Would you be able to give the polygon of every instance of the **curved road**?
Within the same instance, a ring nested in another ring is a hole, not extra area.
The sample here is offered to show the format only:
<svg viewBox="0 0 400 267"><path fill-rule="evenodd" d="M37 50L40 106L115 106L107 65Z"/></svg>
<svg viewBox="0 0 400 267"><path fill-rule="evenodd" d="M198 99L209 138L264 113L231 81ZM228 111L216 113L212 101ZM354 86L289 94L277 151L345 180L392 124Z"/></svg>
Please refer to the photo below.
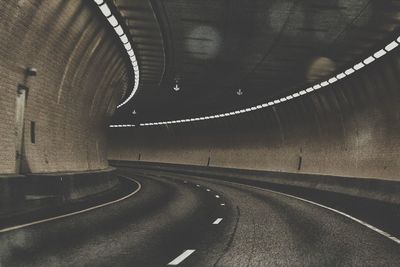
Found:
<svg viewBox="0 0 400 267"><path fill-rule="evenodd" d="M141 183L141 190L131 197L117 203L76 215L7 232L0 234L0 266L138 266L142 267L176 265L181 266L400 266L400 245L370 229L337 213L303 201L269 191L246 186L176 174L151 171L144 173L125 170L125 174Z"/></svg>

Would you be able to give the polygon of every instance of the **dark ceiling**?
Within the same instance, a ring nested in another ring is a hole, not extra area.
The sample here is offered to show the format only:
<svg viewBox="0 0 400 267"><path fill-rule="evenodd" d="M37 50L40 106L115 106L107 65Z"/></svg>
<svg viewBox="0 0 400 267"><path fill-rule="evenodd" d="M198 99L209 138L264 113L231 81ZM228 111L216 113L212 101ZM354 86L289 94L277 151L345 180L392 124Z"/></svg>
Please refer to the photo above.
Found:
<svg viewBox="0 0 400 267"><path fill-rule="evenodd" d="M293 92L341 70L367 55L398 31L400 20L400 1L389 0L199 0L115 0L114 2L129 28L133 39L134 48L138 58L141 78L138 91L130 103L119 109L114 119L116 123L134 123L180 119L225 112L258 104L289 92ZM174 89L177 80L180 89L177 93ZM243 95L236 94L240 88Z"/></svg>

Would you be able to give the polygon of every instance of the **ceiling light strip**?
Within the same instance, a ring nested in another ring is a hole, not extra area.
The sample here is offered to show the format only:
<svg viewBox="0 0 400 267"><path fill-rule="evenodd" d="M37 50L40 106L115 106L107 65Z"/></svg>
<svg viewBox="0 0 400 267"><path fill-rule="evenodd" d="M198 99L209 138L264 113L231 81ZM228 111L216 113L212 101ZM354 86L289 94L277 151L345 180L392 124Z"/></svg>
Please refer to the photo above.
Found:
<svg viewBox="0 0 400 267"><path fill-rule="evenodd" d="M119 124L117 125L111 125L108 127L113 128L125 128L130 127L134 127L137 125L129 124Z"/></svg>
<svg viewBox="0 0 400 267"><path fill-rule="evenodd" d="M139 68L135 54L133 50L132 45L120 24L115 16L113 15L111 10L107 4L104 0L92 0L95 2L102 13L106 18L109 23L113 28L115 32L118 36L128 55L130 59L134 76L134 87L131 92L129 96L121 103L117 107L117 109L129 102L135 94L138 88L140 76ZM111 125L110 127L114 126L115 127L116 125Z"/></svg>
<svg viewBox="0 0 400 267"><path fill-rule="evenodd" d="M221 118L239 114L253 111L282 103L298 97L304 95L308 94L312 92L327 86L335 82L353 74L367 65L373 62L392 51L399 46L400 42L400 37L398 37L397 40L393 41L388 44L382 49L379 50L372 55L355 64L348 69L332 77L330 77L326 80L305 89L278 99L273 100L266 103L248 108L235 111L202 117L178 120L168 121L153 123L140 123L141 127L147 126L162 125L173 124L205 120ZM110 127L115 127L118 125L110 125Z"/></svg>

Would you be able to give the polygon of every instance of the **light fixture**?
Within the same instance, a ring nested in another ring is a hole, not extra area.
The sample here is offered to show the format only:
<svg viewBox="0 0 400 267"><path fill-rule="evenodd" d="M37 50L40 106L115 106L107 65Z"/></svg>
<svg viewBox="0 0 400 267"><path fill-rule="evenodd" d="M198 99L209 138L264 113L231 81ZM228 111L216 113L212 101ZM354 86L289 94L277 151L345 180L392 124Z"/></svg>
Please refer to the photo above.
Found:
<svg viewBox="0 0 400 267"><path fill-rule="evenodd" d="M99 7L101 11L105 17L109 17L111 14L111 12L107 4L105 2L103 5L99 6Z"/></svg>
<svg viewBox="0 0 400 267"><path fill-rule="evenodd" d="M134 57L134 53L133 50L130 50L126 52L128 53L128 54L131 58ZM132 62L132 59L131 60Z"/></svg>
<svg viewBox="0 0 400 267"><path fill-rule="evenodd" d="M128 51L130 51L132 48L130 43L129 42L125 44L124 45L125 49Z"/></svg>
<svg viewBox="0 0 400 267"><path fill-rule="evenodd" d="M122 36L124 33L123 29L122 29L121 25L118 25L118 26L114 28L114 29L118 36Z"/></svg>
<svg viewBox="0 0 400 267"><path fill-rule="evenodd" d="M364 67L365 65L361 62L356 64L355 64L353 68L353 69L358 70Z"/></svg>
<svg viewBox="0 0 400 267"><path fill-rule="evenodd" d="M397 47L398 45L399 44L395 41L392 41L392 42L388 44L385 48L386 51L390 51Z"/></svg>
<svg viewBox="0 0 400 267"><path fill-rule="evenodd" d="M174 87L173 86L173 90L177 92L178 90L179 92L180 88L177 83L176 83Z"/></svg>
<svg viewBox="0 0 400 267"><path fill-rule="evenodd" d="M114 27L117 27L115 26L119 25L117 20L114 15L110 15L112 16L108 17L108 20L110 24Z"/></svg>
<svg viewBox="0 0 400 267"><path fill-rule="evenodd" d="M331 84L336 82L337 80L337 78L335 77L333 77L331 78L327 81Z"/></svg>
<svg viewBox="0 0 400 267"><path fill-rule="evenodd" d="M25 75L28 76L36 76L37 74L37 69L32 67L29 67L25 69Z"/></svg>
<svg viewBox="0 0 400 267"><path fill-rule="evenodd" d="M134 58L130 61L136 61L136 59L133 50L131 50L131 45L128 38L123 29L119 23L117 18L113 15L107 3L103 0L94 0L98 7L102 13L107 19L110 24L113 28L117 35L119 36L122 43L125 47L129 56ZM124 105L131 100L134 95L138 89L139 84L140 80L139 70L138 66L133 68L134 80L134 86L129 96L121 103L116 107L119 108Z"/></svg>
<svg viewBox="0 0 400 267"><path fill-rule="evenodd" d="M324 81L320 83L321 87L324 87L330 84L326 81Z"/></svg>
<svg viewBox="0 0 400 267"><path fill-rule="evenodd" d="M123 44L127 43L128 42L128 38L127 38L126 34L122 34L124 35L120 36L120 38Z"/></svg>
<svg viewBox="0 0 400 267"><path fill-rule="evenodd" d="M370 56L363 61L365 64L369 64L373 62L374 60L375 62L375 58L372 56Z"/></svg>
<svg viewBox="0 0 400 267"><path fill-rule="evenodd" d="M222 117L226 117L259 109L281 103L311 92L319 89L333 83L350 75L383 56L394 49L399 46L400 40L398 36L397 41L393 41L387 45L386 45L384 49L381 49L374 53L373 55L366 58L362 61L356 64L352 67L340 73L335 76L328 79L305 89L282 98L278 99L259 105L244 109L226 113L196 118L174 121L161 122L161 124L166 124L186 122L197 121L202 120L213 119ZM135 125L111 125L108 127L125 127L129 126L133 127ZM139 76L137 64L136 63L134 68L135 72L135 75ZM237 95L242 95L243 93L242 89L238 89ZM97 3L103 3L103 1L94 1ZM115 28L117 33L119 34L117 28L121 26ZM125 40L122 36L120 40ZM131 59L133 63L136 60ZM148 125L146 124L139 124L142 125Z"/></svg>
<svg viewBox="0 0 400 267"><path fill-rule="evenodd" d="M345 73L347 75L349 75L355 72L354 69L350 68L346 70Z"/></svg>
<svg viewBox="0 0 400 267"><path fill-rule="evenodd" d="M375 55L372 55L376 58L379 58L386 54L386 51L382 49L380 50L373 54Z"/></svg>
<svg viewBox="0 0 400 267"><path fill-rule="evenodd" d="M335 77L338 79L342 79L347 76L346 75L346 74L342 72L342 73L339 74Z"/></svg>

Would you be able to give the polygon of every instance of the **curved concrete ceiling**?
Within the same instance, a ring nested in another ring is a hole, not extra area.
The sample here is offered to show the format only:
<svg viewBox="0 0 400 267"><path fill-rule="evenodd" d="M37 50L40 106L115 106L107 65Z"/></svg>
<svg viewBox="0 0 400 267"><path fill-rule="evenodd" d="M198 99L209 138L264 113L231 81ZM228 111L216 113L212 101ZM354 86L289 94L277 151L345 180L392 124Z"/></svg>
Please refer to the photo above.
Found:
<svg viewBox="0 0 400 267"><path fill-rule="evenodd" d="M137 95L142 94L146 91L151 94L153 88L159 87L165 70L165 65L164 44L158 21L151 3L150 1L136 0L119 0L114 2L114 4L124 21L129 32L133 39L132 43L140 68L140 81L138 85L138 90ZM122 108L122 112L130 111L132 107L126 107Z"/></svg>
<svg viewBox="0 0 400 267"><path fill-rule="evenodd" d="M125 51L126 49L126 55L128 56L132 71L131 75L133 78L133 84L132 88L129 92L125 90L122 97L122 102L116 107L118 108L122 107L130 101L138 90L138 86L140 82L140 76L139 67L135 53L131 41L132 37L127 29L127 25L122 22L121 24L122 19L119 13L112 4L107 3L107 1L103 0L94 0L95 5L96 4L100 11L106 19L116 35L120 41Z"/></svg>
<svg viewBox="0 0 400 267"><path fill-rule="evenodd" d="M313 85L341 72L385 46L394 37L399 25L399 3L395 1L361 0L337 1L296 1L292 0L278 1L215 1L177 0L166 1L120 0L114 2L130 28L142 73L142 81L135 99L115 115L114 123L140 124L146 122L167 121L199 117L211 114L219 114L258 105L282 97ZM178 82L180 90L177 92L173 89Z"/></svg>

